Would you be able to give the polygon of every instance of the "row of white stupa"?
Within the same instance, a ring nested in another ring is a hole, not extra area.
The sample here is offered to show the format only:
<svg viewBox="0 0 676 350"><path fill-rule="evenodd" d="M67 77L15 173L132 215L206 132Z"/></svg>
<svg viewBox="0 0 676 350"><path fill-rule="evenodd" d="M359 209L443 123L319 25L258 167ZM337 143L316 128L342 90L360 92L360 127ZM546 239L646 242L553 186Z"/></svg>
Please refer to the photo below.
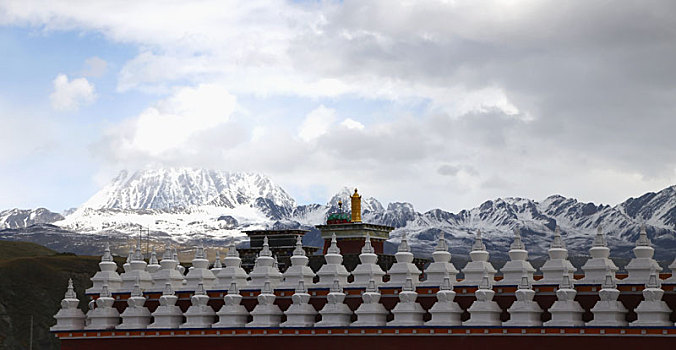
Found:
<svg viewBox="0 0 676 350"><path fill-rule="evenodd" d="M414 286L440 286L446 276L457 286L478 286L485 276L492 282L497 271L489 261L489 254L478 231L470 253L471 261L463 268L464 279L456 283L458 271L450 261L451 255L444 239L440 238L433 254L433 262L425 269L426 280L420 281L421 271L412 262L414 257L404 236L395 256L396 260L388 272L389 281L383 282L384 272L376 262L378 258L367 236L359 258L361 262L349 273L342 264L343 259L334 236L325 256L326 262L317 273L318 283L312 283L316 275L308 265L309 259L305 254L299 235L291 261L291 266L282 274L277 267L276 258L272 255L266 238L251 273L247 274L241 266L242 262L235 248L231 246L222 264L218 255L211 269L203 247L198 247L188 273L184 275L185 268L179 264L175 250L167 249L159 263L153 250L149 264L144 261L139 247L131 252L124 266L125 272L120 275L107 245L99 265L101 270L92 277L93 286L86 290L87 294L99 294L105 283L111 292L131 292L137 280L143 292L160 292L168 282L175 291L195 291L201 282L206 290L228 290L233 283L240 289L260 291L267 280L273 289L295 289L301 280L308 288L330 288L337 279L341 287L365 288L372 279L377 287L390 287L401 288L410 274ZM575 269L568 259L568 253L557 227L549 252L549 258L541 268L543 277L535 282L533 278L534 269L528 261L528 254L517 228L509 252L510 260L501 269L503 278L494 284L500 286L517 286L525 274L530 283L538 285L559 285L565 276L576 285L585 284L602 284L609 273L614 276L618 268L609 257L610 251L600 227L590 251L591 258L582 266L584 277L578 280L572 279ZM660 272L660 266L653 258L654 250L643 226L633 251L635 256L626 267L629 276L617 282L621 284L646 284L652 271ZM672 274L664 283L676 283L676 274ZM668 267L676 271L676 260ZM348 277L351 273L353 281L348 284Z"/></svg>
<svg viewBox="0 0 676 350"><path fill-rule="evenodd" d="M362 303L354 312L357 321L351 322L353 311L343 302L346 296L336 278L327 297L327 302L319 312L309 302L311 297L301 280L292 297L293 302L285 312L274 304L276 297L269 281L265 282L254 309L249 313L241 303L242 298L234 281L224 297L224 304L218 312L208 305L209 298L201 282L191 299L191 305L184 314L176 304L178 298L168 282L159 300L160 304L152 314L144 305L146 301L138 282L134 287L122 315L113 306L115 300L105 285L87 316L77 307L78 303L71 281L59 312L54 316L58 323L50 329L56 331L119 329L131 330L148 329L271 327L367 327L390 326L404 327L427 326L480 326L549 327L619 327L628 326L624 317L628 311L618 299L620 292L617 288L613 276L609 273L599 293L600 299L591 310L594 317L592 321L586 323L582 321L583 307L575 300L576 292L568 275L564 276L556 292L557 299L549 310L552 319L543 324L541 318L542 308L533 300L535 292L525 274L515 293L517 299L507 310L510 316L509 321L501 322L500 317L503 310L493 299L495 293L492 289L489 278L485 275L475 294L476 299L468 309L470 317L467 321L460 321L463 310L454 300L456 294L452 289L451 279L446 275L436 295L438 301L427 311L418 303L413 280L410 275L406 278L397 304L391 311L394 317L391 322L386 321L390 312L380 303L381 295L372 278L362 295ZM671 327L675 325L668 320L672 311L662 299L663 293L656 274L653 270L643 292L643 300L635 310L637 317L629 326L646 327ZM426 312L430 313L432 319L423 323L423 317ZM322 316L320 322L315 322L318 313ZM286 321L282 322L282 315L286 315ZM248 322L249 314L252 320Z"/></svg>

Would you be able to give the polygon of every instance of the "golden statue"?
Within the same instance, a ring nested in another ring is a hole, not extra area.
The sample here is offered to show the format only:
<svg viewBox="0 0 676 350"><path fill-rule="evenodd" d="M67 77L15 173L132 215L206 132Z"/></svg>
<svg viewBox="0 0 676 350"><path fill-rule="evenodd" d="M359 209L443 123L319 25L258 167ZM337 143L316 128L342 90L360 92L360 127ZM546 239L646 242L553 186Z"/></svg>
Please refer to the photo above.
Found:
<svg viewBox="0 0 676 350"><path fill-rule="evenodd" d="M351 222L356 222L360 223L361 221L361 197L358 193L356 188L355 187L354 193L351 197Z"/></svg>

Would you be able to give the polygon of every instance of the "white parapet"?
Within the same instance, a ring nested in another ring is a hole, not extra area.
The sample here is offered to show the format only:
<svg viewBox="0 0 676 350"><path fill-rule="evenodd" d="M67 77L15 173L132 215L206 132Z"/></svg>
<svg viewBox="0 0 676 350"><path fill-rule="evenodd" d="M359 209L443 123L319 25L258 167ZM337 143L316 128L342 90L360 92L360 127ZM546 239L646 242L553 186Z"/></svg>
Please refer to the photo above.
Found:
<svg viewBox="0 0 676 350"><path fill-rule="evenodd" d="M283 314L280 308L274 304L276 297L272 289L270 282L266 281L263 286L261 292L257 297L258 302L251 314L253 318L252 322L248 323L245 327L278 327L280 323L282 314Z"/></svg>
<svg viewBox="0 0 676 350"><path fill-rule="evenodd" d="M670 319L672 311L662 299L664 291L661 287L657 273L653 270L649 277L648 282L642 292L644 300L643 299L635 310L637 316L637 320L631 323L630 326L651 327L661 327L674 326Z"/></svg>
<svg viewBox="0 0 676 350"><path fill-rule="evenodd" d="M122 323L115 328L119 329L144 329L149 325L151 318L151 313L145 306L146 298L144 297L140 287L140 283L138 280L131 293L131 295L127 300L127 306L120 316L122 319Z"/></svg>
<svg viewBox="0 0 676 350"><path fill-rule="evenodd" d="M599 292L600 301L597 302L591 310L594 315L594 319L586 324L588 326L611 326L620 327L627 326L625 316L628 311L618 299L620 292L616 287L615 277L609 272L606 277L601 290Z"/></svg>
<svg viewBox="0 0 676 350"><path fill-rule="evenodd" d="M327 296L327 302L319 313L321 316L321 320L315 324L315 327L340 327L349 326L351 321L351 317L353 313L349 307L343 302L346 296L343 292L339 281L336 279Z"/></svg>
<svg viewBox="0 0 676 350"><path fill-rule="evenodd" d="M573 276L576 269L568 259L568 251L562 239L559 226L556 226L553 240L548 251L549 258L540 269L543 274L543 278L532 283L536 285L561 285L564 276L568 276L569 282L573 280Z"/></svg>
<svg viewBox="0 0 676 350"><path fill-rule="evenodd" d="M183 314L179 306L175 305L178 299L173 290L172 284L167 282L163 291L163 295L159 299L159 305L152 314L153 322L146 328L151 329L177 329L183 322Z"/></svg>
<svg viewBox="0 0 676 350"><path fill-rule="evenodd" d="M610 258L609 260L610 250L607 246L606 240L601 227L599 225L592 248L589 251L591 258L581 267L585 275L582 279L575 282L575 284L603 284L608 274L610 274L614 277L618 268Z"/></svg>
<svg viewBox="0 0 676 350"><path fill-rule="evenodd" d="M528 253L522 241L519 227L514 228L514 240L510 247L509 253L510 259L501 269L503 276L501 280L495 283L495 285L504 286L515 286L520 284L524 275L528 278L529 283L532 283L535 270L527 259L528 259Z"/></svg>
<svg viewBox="0 0 676 350"><path fill-rule="evenodd" d="M484 276L475 294L476 299L467 311L470 313L470 319L464 322L463 321L463 326L499 326L503 323L500 320L500 315L502 310L498 304L493 299L495 293L492 289L488 276Z"/></svg>
<svg viewBox="0 0 676 350"><path fill-rule="evenodd" d="M182 328L210 328L213 323L214 323L216 314L212 307L208 305L209 297L206 293L203 283L198 283L197 287L191 299L191 305L185 313L186 322L179 327Z"/></svg>
<svg viewBox="0 0 676 350"><path fill-rule="evenodd" d="M224 304L217 313L219 321L212 326L213 328L236 327L243 327L246 325L249 313L245 307L241 303L242 297L239 293L236 283L234 281L228 289L228 294L224 296Z"/></svg>
<svg viewBox="0 0 676 350"><path fill-rule="evenodd" d="M419 277L422 273L413 262L414 256L410 251L410 248L407 241L406 235L404 235L398 248L398 250L395 256L396 261L387 272L391 279L384 285L388 287L402 287L408 277L410 277L414 286L416 286L419 282Z"/></svg>
<svg viewBox="0 0 676 350"><path fill-rule="evenodd" d="M308 266L309 260L303 248L302 237L298 234L295 248L291 257L291 264L283 275L284 279L278 288L283 289L289 289L296 288L301 281L305 287L312 287L313 283L313 279L315 275L311 268Z"/></svg>
<svg viewBox="0 0 676 350"><path fill-rule="evenodd" d="M376 255L371 243L370 234L367 233L364 246L362 248L359 256L360 262L352 272L354 279L350 286L352 287L365 288L368 284L370 280L374 280L377 287L383 284L382 280L385 273L377 263L378 256Z"/></svg>
<svg viewBox="0 0 676 350"><path fill-rule="evenodd" d="M386 326L386 319L389 313L380 302L381 293L380 295L374 281L370 281L368 286L362 296L362 303L355 312L357 316L357 320L350 325L353 327Z"/></svg>
<svg viewBox="0 0 676 350"><path fill-rule="evenodd" d="M324 255L326 262L317 273L320 281L314 286L317 288L330 288L333 284L335 280L338 280L341 286L346 286L349 273L343 264L342 265L343 257L337 244L337 239L335 233L332 236L331 242L326 254Z"/></svg>
<svg viewBox="0 0 676 350"><path fill-rule="evenodd" d="M454 281L456 280L456 276L459 272L451 262L451 254L448 250L448 246L443 234L439 234L438 242L432 255L433 257L433 262L429 265L425 271L426 279L418 285L423 286L432 286L439 287L443 282L444 278L448 277Z"/></svg>
<svg viewBox="0 0 676 350"><path fill-rule="evenodd" d="M652 271L658 271L662 270L657 261L653 260L654 250L647 235L645 224L640 227L640 234L635 247L633 249L634 257L625 268L628 273L628 277L617 282L620 284L639 284L643 285L647 283L650 278Z"/></svg>
<svg viewBox="0 0 676 350"><path fill-rule="evenodd" d="M228 289L234 283L237 290L247 288L248 284L248 275L245 270L241 267L242 261L236 248L235 245L230 245L224 261L225 266L220 270L216 276L218 280L217 289Z"/></svg>
<svg viewBox="0 0 676 350"><path fill-rule="evenodd" d="M101 258L99 265L100 272L99 270L91 279L93 286L85 291L88 294L96 294L101 292L104 283L107 283L109 290L118 291L122 286L122 280L120 276L116 271L118 267L116 263L115 263L111 254L109 243L106 243L104 253Z"/></svg>
<svg viewBox="0 0 676 350"><path fill-rule="evenodd" d="M408 277L405 282L401 292L399 294L399 301L391 311L394 316L393 320L387 323L388 326L419 326L423 325L423 316L426 312L416 300L418 295L415 291L415 288L411 277Z"/></svg>
<svg viewBox="0 0 676 350"><path fill-rule="evenodd" d="M54 317L57 321L56 325L50 327L50 331L77 330L84 330L86 316L78 307L79 301L73 287L72 279L69 279L67 290L64 297L61 302L61 308Z"/></svg>
<svg viewBox="0 0 676 350"><path fill-rule="evenodd" d="M456 294L453 289L450 276L448 276L444 278L439 290L436 294L437 302L428 310L431 315L431 319L424 324L427 326L459 326L462 324L461 320L461 316L463 312L462 308L454 301Z"/></svg>
<svg viewBox="0 0 676 350"><path fill-rule="evenodd" d="M196 248L194 257L192 261L192 266L185 278L187 283L183 289L189 291L195 291L200 283L202 284L205 290L213 289L216 283L216 277L209 269L209 262L204 247L201 245Z"/></svg>
<svg viewBox="0 0 676 350"><path fill-rule="evenodd" d="M542 326L541 315L543 311L533 299L535 295L535 291L532 290L530 282L527 275L524 274L516 292L515 291L516 300L507 310L510 316L509 320L502 323L505 326L528 326L526 327Z"/></svg>
<svg viewBox="0 0 676 350"><path fill-rule="evenodd" d="M483 241L481 235L481 231L477 231L474 243L470 252L471 261L468 262L462 270L465 278L456 285L463 286L477 286L482 283L483 277L488 277L492 282L497 271L495 269L489 261L489 254Z"/></svg>
<svg viewBox="0 0 676 350"><path fill-rule="evenodd" d="M575 299L577 292L573 287L570 277L567 274L562 276L562 281L556 292L557 299L549 310L552 319L544 323L545 326L550 327L581 327L585 324L582 318L584 310L581 306Z"/></svg>
<svg viewBox="0 0 676 350"><path fill-rule="evenodd" d="M271 288L276 288L280 283L283 277L277 266L270 250L267 236L265 235L262 249L255 261L254 267L249 275L251 279L246 289L262 289L266 282L270 284Z"/></svg>
<svg viewBox="0 0 676 350"><path fill-rule="evenodd" d="M279 326L281 327L312 327L315 323L315 319L317 312L313 306L309 302L311 297L308 293L303 281L302 280L298 282L298 286L292 296L292 304L284 313L286 316L286 321Z"/></svg>
<svg viewBox="0 0 676 350"><path fill-rule="evenodd" d="M101 293L95 302L96 307L87 314L88 324L84 329L91 330L95 330L114 329L119 323L119 312L113 306L115 300L112 297L110 292L106 283L104 283Z"/></svg>

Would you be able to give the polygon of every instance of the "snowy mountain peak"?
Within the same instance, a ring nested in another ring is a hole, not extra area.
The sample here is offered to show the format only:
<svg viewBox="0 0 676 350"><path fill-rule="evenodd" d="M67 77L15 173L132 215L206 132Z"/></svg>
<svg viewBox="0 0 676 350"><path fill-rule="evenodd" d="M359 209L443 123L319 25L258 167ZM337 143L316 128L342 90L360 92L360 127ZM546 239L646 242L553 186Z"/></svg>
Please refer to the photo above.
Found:
<svg viewBox="0 0 676 350"><path fill-rule="evenodd" d="M260 174L236 172L229 172L207 169L181 168L162 168L141 170L131 173L123 171L109 184L83 204L82 208L101 209L167 209L206 205L222 206L231 208L240 205L253 204L257 198L262 198L282 207L293 208L296 204L291 196L265 176Z"/></svg>

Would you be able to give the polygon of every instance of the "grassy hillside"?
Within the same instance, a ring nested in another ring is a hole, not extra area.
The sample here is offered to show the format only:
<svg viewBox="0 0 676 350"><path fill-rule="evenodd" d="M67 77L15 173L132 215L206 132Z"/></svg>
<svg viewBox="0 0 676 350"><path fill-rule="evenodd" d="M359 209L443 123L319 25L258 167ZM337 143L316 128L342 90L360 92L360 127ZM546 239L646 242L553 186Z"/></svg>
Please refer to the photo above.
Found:
<svg viewBox="0 0 676 350"><path fill-rule="evenodd" d="M30 334L30 317L34 316L33 337L33 349L59 349L58 340L49 331L49 327L56 322L52 317L58 310L66 289L68 278L72 278L83 310L87 310L83 290L90 286L90 278L98 269L99 257L89 256L77 256L70 254L57 254L53 251L33 243L5 241L0 241L0 350L28 349Z"/></svg>

